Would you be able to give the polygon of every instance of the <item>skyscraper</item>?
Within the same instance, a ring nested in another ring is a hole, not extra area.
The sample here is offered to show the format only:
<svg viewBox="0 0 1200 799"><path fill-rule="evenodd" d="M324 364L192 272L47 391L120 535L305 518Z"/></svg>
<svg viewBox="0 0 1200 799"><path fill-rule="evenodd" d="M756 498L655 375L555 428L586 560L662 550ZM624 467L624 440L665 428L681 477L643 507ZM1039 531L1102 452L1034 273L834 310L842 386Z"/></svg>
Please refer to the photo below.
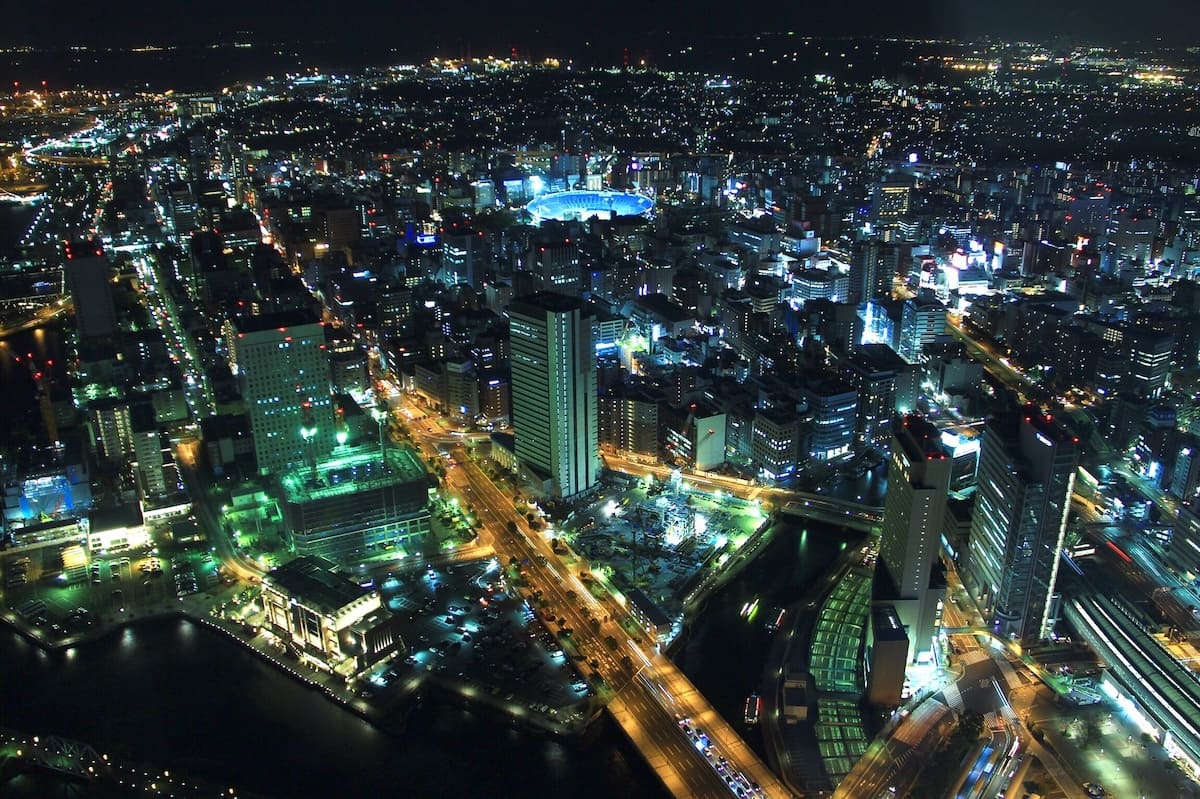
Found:
<svg viewBox="0 0 1200 799"><path fill-rule="evenodd" d="M920 415L908 415L893 421L891 457L880 548L880 560L891 583L882 591L895 607L901 621L908 631L909 662L915 661L921 652L930 652L938 621L938 605L944 593L945 583L939 560L940 543L952 465L942 444L940 431Z"/></svg>
<svg viewBox="0 0 1200 799"><path fill-rule="evenodd" d="M935 299L927 298L917 298L905 301L902 312L900 328L898 353L912 364L924 361L924 346L945 334L947 318L945 305Z"/></svg>
<svg viewBox="0 0 1200 799"><path fill-rule="evenodd" d="M111 270L99 241L94 238L64 244L64 281L74 304L77 327L81 338L95 338L109 336L116 332L117 322L111 282Z"/></svg>
<svg viewBox="0 0 1200 799"><path fill-rule="evenodd" d="M1059 560L1079 453L1078 439L1068 433L1048 415L1041 414L1036 408L990 420L983 434L976 499L963 578L997 633L1018 639L1034 640L1048 636L1056 615L1055 587Z"/></svg>
<svg viewBox="0 0 1200 799"><path fill-rule="evenodd" d="M550 480L555 496L573 497L595 486L599 473L598 446L597 377L592 319L577 298L551 293L538 293L517 299L510 305L511 391L516 454L524 467L530 468L541 478Z"/></svg>
<svg viewBox="0 0 1200 799"><path fill-rule="evenodd" d="M893 243L885 243L875 238L856 243L851 259L849 279L849 302L858 304L874 299L888 299L891 295L892 284L899 267L899 248Z"/></svg>
<svg viewBox="0 0 1200 799"><path fill-rule="evenodd" d="M323 326L310 311L287 311L278 313L240 318L233 323L234 334L229 336L230 364L241 383L243 398L246 404L260 472L266 474L282 473L290 466L310 465L329 454L333 450L335 429L330 389L330 373Z"/></svg>

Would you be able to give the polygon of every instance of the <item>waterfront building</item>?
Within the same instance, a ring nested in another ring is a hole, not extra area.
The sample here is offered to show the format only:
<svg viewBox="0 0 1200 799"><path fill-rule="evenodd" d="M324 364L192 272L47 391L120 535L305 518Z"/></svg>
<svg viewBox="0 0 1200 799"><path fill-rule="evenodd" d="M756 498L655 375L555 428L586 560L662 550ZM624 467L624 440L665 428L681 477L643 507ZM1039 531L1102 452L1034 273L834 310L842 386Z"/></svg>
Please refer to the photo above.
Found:
<svg viewBox="0 0 1200 799"><path fill-rule="evenodd" d="M378 626L384 622L382 602L378 592L362 587L339 572L335 563L322 557L301 556L267 573L262 582L262 597L268 626L300 652L324 664L331 664L364 654L356 650L364 640L361 632L364 622L374 617ZM373 656L389 645L384 635L367 642ZM390 647L397 645L400 639L393 634Z"/></svg>
<svg viewBox="0 0 1200 799"><path fill-rule="evenodd" d="M63 248L64 262L64 281L74 307L77 328L81 339L111 337L117 330L117 320L111 280L112 271L99 240L91 239L66 243Z"/></svg>

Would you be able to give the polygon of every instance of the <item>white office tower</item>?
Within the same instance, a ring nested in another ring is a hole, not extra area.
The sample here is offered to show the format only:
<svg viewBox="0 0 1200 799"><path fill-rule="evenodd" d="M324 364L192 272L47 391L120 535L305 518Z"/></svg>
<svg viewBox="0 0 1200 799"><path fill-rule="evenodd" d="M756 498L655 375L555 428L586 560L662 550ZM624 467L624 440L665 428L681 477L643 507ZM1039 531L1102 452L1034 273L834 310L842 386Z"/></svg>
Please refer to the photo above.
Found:
<svg viewBox="0 0 1200 799"><path fill-rule="evenodd" d="M508 310L510 329L512 407L516 455L521 464L540 482L548 482L551 495L570 498L595 487L599 473L598 440L597 377L592 319L578 298L552 293L538 293L514 300Z"/></svg>
<svg viewBox="0 0 1200 799"><path fill-rule="evenodd" d="M229 343L231 366L239 379L250 422L259 470L263 474L281 474L292 468L310 467L333 451L335 437L335 422L330 389L331 379L323 326L311 312L286 311L278 313L240 318L234 322L235 333Z"/></svg>
<svg viewBox="0 0 1200 799"><path fill-rule="evenodd" d="M910 663L930 654L940 620L939 607L944 596L945 576L938 559L952 463L942 444L939 430L921 416L909 415L893 422L892 450L880 548L880 560L891 582L886 599L891 601L908 633Z"/></svg>
<svg viewBox="0 0 1200 799"><path fill-rule="evenodd" d="M990 419L982 440L977 493L963 577L997 634L1029 642L1048 636L1056 620L1059 601L1056 591L1057 574L1079 456L1079 441L1037 408L1027 408L1023 413Z"/></svg>

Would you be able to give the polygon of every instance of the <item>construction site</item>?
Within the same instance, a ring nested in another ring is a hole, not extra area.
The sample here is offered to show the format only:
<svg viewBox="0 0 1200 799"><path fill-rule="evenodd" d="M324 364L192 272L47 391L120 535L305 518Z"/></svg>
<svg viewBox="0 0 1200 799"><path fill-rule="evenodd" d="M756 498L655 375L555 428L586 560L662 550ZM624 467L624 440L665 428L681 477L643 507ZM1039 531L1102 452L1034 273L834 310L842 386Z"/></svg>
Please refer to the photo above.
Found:
<svg viewBox="0 0 1200 799"><path fill-rule="evenodd" d="M707 569L721 567L767 519L758 505L727 494L695 491L678 477L665 482L642 480L609 494L561 532L575 550L589 559L595 569L604 571L615 586L624 592L637 588L668 617L676 620L683 611L683 599Z"/></svg>

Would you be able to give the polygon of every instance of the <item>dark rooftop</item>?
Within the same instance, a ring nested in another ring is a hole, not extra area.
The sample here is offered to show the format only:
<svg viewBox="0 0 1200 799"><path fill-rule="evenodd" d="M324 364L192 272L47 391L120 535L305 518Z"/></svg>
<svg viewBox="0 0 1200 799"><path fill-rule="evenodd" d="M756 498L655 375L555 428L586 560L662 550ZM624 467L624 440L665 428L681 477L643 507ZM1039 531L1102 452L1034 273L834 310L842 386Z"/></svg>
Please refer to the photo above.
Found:
<svg viewBox="0 0 1200 799"><path fill-rule="evenodd" d="M527 313L538 310L559 313L567 312L578 309L582 309L583 305L580 298L552 292L539 292L514 299L510 306L510 310L522 313Z"/></svg>
<svg viewBox="0 0 1200 799"><path fill-rule="evenodd" d="M315 323L319 321L312 311L305 309L294 309L253 316L240 317L234 320L234 324L239 332L247 333Z"/></svg>
<svg viewBox="0 0 1200 799"><path fill-rule="evenodd" d="M335 613L343 607L368 594L370 590L362 588L353 581L337 573L336 564L325 558L317 556L300 556L286 564L272 570L264 579L267 584L278 588L291 597L297 598L313 609L327 613Z"/></svg>

